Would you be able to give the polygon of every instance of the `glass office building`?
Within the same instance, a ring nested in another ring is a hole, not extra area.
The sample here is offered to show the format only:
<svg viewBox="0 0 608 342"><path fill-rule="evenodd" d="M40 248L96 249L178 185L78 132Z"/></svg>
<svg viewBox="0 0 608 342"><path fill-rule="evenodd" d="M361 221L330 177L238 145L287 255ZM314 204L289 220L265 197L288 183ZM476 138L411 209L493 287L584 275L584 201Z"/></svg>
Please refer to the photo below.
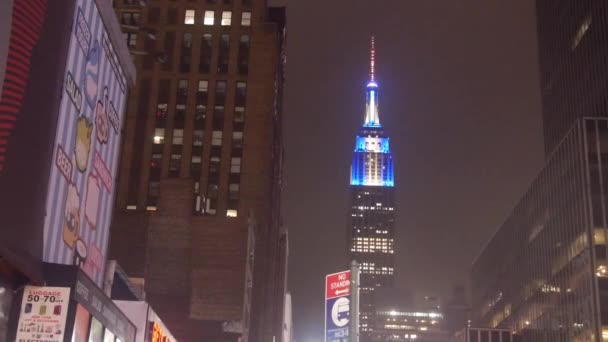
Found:
<svg viewBox="0 0 608 342"><path fill-rule="evenodd" d="M546 165L517 205L474 262L472 272L473 325L496 328L505 328L522 334L525 341L544 341L548 342L567 341L608 341L608 307L605 303L608 296L607 244L608 239L607 218L608 184L608 119L596 118L580 118L547 158Z"/></svg>
<svg viewBox="0 0 608 342"><path fill-rule="evenodd" d="M455 334L451 342L520 342L520 336L513 334L510 330L506 329L498 329L476 328L470 328L468 327Z"/></svg>
<svg viewBox="0 0 608 342"><path fill-rule="evenodd" d="M605 60L608 55L608 3L604 0L535 0L538 43L538 51L545 151L547 155L553 150L576 119L585 116L608 116L608 65Z"/></svg>

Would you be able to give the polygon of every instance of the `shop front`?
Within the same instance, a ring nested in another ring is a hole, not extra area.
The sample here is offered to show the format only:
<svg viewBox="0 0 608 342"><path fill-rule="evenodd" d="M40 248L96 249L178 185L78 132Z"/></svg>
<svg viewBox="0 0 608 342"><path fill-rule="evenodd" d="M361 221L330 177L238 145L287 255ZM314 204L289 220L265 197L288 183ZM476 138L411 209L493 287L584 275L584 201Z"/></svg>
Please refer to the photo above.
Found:
<svg viewBox="0 0 608 342"><path fill-rule="evenodd" d="M14 333L7 340L19 342L135 342L136 332L136 327L112 300L106 296L86 274L75 266L51 264L44 264L43 268L48 280L47 285L43 286L27 285L15 296L13 308L13 319L9 321L9 331Z"/></svg>
<svg viewBox="0 0 608 342"><path fill-rule="evenodd" d="M136 342L177 342L169 330L147 302L143 301L135 301L115 300L114 302L134 324L137 330L136 338Z"/></svg>

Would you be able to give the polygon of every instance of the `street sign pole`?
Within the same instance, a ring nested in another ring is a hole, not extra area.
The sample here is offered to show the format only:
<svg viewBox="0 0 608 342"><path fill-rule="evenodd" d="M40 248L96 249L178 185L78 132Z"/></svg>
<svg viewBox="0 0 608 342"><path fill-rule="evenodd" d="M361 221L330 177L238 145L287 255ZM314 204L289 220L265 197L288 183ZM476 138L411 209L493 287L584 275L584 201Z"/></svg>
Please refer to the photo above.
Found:
<svg viewBox="0 0 608 342"><path fill-rule="evenodd" d="M350 305L350 317L351 321L350 328L350 334L351 342L359 342L359 291L360 273L359 264L353 259L350 270L351 271L350 280L350 294L351 298Z"/></svg>

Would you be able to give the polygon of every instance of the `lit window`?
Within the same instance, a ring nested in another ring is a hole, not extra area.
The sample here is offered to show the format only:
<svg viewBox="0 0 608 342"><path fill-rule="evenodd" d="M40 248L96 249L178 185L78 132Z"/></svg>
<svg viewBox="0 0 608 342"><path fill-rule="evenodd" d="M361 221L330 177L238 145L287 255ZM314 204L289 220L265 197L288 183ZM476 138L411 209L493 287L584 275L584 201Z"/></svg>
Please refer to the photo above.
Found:
<svg viewBox="0 0 608 342"><path fill-rule="evenodd" d="M175 129L173 130L172 143L174 145L183 145L183 133L184 133L183 129Z"/></svg>
<svg viewBox="0 0 608 342"><path fill-rule="evenodd" d="M212 145L215 146L221 146L222 144L222 138L223 132L221 131L213 131L212 134Z"/></svg>
<svg viewBox="0 0 608 342"><path fill-rule="evenodd" d="M206 94L208 91L208 81L206 80L199 80L198 85L198 92Z"/></svg>
<svg viewBox="0 0 608 342"><path fill-rule="evenodd" d="M153 140L154 144L162 144L164 141L165 129L163 128L155 128L155 130Z"/></svg>
<svg viewBox="0 0 608 342"><path fill-rule="evenodd" d="M228 217L237 217L238 212L236 211L238 210L232 209L228 209L226 215Z"/></svg>
<svg viewBox="0 0 608 342"><path fill-rule="evenodd" d="M205 11L204 18L204 22L203 22L205 26L213 26L215 17L214 19L215 14L214 11Z"/></svg>
<svg viewBox="0 0 608 342"><path fill-rule="evenodd" d="M127 205L126 208L128 210L136 210L137 208L137 206L135 205Z"/></svg>
<svg viewBox="0 0 608 342"><path fill-rule="evenodd" d="M193 25L195 22L195 10L189 9L185 11L185 13L184 24L191 25Z"/></svg>
<svg viewBox="0 0 608 342"><path fill-rule="evenodd" d="M221 26L230 26L231 24L232 12L230 11L223 11L222 13Z"/></svg>
<svg viewBox="0 0 608 342"><path fill-rule="evenodd" d="M240 173L241 171L241 158L239 157L234 157L232 158L231 159L231 163L230 172L233 173Z"/></svg>
<svg viewBox="0 0 608 342"><path fill-rule="evenodd" d="M241 26L250 26L251 24L251 12L243 12L242 15L241 22Z"/></svg>

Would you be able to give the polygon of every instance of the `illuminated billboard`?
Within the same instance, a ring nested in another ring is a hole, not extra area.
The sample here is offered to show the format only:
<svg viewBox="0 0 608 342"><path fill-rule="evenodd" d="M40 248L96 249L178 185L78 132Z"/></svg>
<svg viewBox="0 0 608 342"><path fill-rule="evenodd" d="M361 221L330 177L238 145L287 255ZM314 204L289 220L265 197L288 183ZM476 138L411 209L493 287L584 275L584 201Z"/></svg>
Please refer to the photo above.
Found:
<svg viewBox="0 0 608 342"><path fill-rule="evenodd" d="M51 263L79 265L99 286L102 281L106 256L120 143L122 116L127 94L127 81L110 38L102 20L96 2L91 0L78 0L73 11L72 22L61 95L49 177L44 227L43 260Z"/></svg>

